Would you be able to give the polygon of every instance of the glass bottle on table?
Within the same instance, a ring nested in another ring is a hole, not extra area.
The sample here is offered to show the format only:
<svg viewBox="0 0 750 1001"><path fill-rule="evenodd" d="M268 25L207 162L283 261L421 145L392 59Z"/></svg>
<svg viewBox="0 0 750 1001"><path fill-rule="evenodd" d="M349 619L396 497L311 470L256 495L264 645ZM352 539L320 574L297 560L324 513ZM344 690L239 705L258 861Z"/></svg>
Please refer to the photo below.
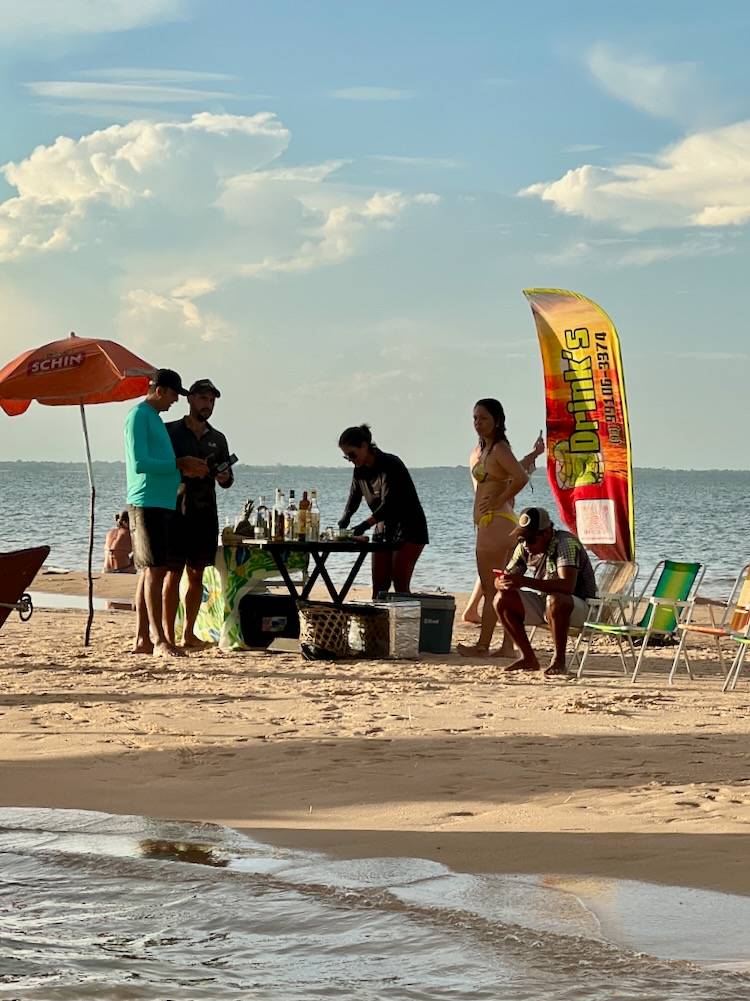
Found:
<svg viewBox="0 0 750 1001"><path fill-rule="evenodd" d="M267 539L270 537L269 524L269 511L266 502L265 495L260 495L256 511L256 538L261 539Z"/></svg>
<svg viewBox="0 0 750 1001"><path fill-rule="evenodd" d="M299 503L298 522L296 533L296 538L300 541L306 541L309 530L309 515L311 506L311 502L308 498L308 492L305 490Z"/></svg>
<svg viewBox="0 0 750 1001"><path fill-rule="evenodd" d="M318 542L320 537L320 512L317 500L317 491L312 489L311 494L310 507L308 513L307 537L309 541Z"/></svg>
<svg viewBox="0 0 750 1001"><path fill-rule="evenodd" d="M274 506L272 512L271 539L275 542L283 542L285 535L286 507L284 492L280 488L276 488Z"/></svg>
<svg viewBox="0 0 750 1001"><path fill-rule="evenodd" d="M285 533L284 535L285 541L295 541L296 537L296 529L298 522L298 509L294 490L290 488L289 495L289 502L286 509L285 526Z"/></svg>

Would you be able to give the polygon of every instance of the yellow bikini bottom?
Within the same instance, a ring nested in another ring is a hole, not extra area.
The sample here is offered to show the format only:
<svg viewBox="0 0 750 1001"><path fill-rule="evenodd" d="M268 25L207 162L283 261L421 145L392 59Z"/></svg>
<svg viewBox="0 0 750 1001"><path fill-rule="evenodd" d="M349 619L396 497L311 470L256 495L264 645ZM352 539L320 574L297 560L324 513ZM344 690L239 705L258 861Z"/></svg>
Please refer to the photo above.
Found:
<svg viewBox="0 0 750 1001"><path fill-rule="evenodd" d="M486 528L492 523L494 519L498 517L503 518L509 521L514 525L517 525L518 519L516 515L510 512L504 511L490 511L482 515L481 515L477 522L477 527L481 527Z"/></svg>

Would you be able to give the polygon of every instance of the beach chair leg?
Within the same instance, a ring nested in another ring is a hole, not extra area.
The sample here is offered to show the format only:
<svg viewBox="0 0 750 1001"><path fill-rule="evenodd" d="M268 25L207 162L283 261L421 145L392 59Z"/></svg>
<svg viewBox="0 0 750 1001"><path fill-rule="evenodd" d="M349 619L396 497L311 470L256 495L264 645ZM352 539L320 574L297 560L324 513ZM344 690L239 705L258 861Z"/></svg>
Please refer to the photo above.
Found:
<svg viewBox="0 0 750 1001"><path fill-rule="evenodd" d="M747 647L741 644L738 655L731 687L733 691L736 687L741 673L746 653Z"/></svg>
<svg viewBox="0 0 750 1001"><path fill-rule="evenodd" d="M722 689L723 693L729 690L734 672L736 663L736 656L732 661L728 670L725 677ZM738 649L737 656L739 656L739 651Z"/></svg>
<svg viewBox="0 0 750 1001"><path fill-rule="evenodd" d="M671 685L674 683L674 679L677 669L679 660L682 650L682 641L676 651L668 678L668 684Z"/></svg>
<svg viewBox="0 0 750 1001"><path fill-rule="evenodd" d="M723 652L721 644L721 638L717 636L715 640L717 648L719 661L722 672L724 671L724 663Z"/></svg>
<svg viewBox="0 0 750 1001"><path fill-rule="evenodd" d="M645 655L646 650L650 639L651 631L649 629L644 636L640 650L636 660L631 678L631 683L635 683L638 674ZM632 647L632 638L629 637L630 642ZM633 646L633 653L635 652Z"/></svg>
<svg viewBox="0 0 750 1001"><path fill-rule="evenodd" d="M579 660L578 664L577 677L580 679L583 673L585 663L590 651L596 634L591 630L584 636L583 631L579 637L579 642L582 642L583 648L582 652L578 654ZM575 647L578 648L578 642Z"/></svg>
<svg viewBox="0 0 750 1001"><path fill-rule="evenodd" d="M579 632L571 654L568 669L571 674L578 663L579 667L577 676L580 677L580 656L579 651L585 632L585 628Z"/></svg>
<svg viewBox="0 0 750 1001"><path fill-rule="evenodd" d="M627 638L632 664L633 662L634 666L637 660L637 656L634 644L631 635L627 634ZM627 668L625 668L625 672L627 675Z"/></svg>
<svg viewBox="0 0 750 1001"><path fill-rule="evenodd" d="M627 665L624 654L621 637L617 637L618 653L619 658L621 663L623 675L627 677L628 673Z"/></svg>
<svg viewBox="0 0 750 1001"><path fill-rule="evenodd" d="M692 679L692 674L687 651L687 630L682 630L680 641L677 648L668 679L668 684L672 686L679 662L681 656L683 658L688 675Z"/></svg>
<svg viewBox="0 0 750 1001"><path fill-rule="evenodd" d="M723 687L724 691L735 689L740 675L746 651L746 646L742 643L739 649L730 669Z"/></svg>
<svg viewBox="0 0 750 1001"><path fill-rule="evenodd" d="M690 680L694 680L694 676L692 670L692 666L688 656L686 649L683 653L683 658L684 658L687 671Z"/></svg>

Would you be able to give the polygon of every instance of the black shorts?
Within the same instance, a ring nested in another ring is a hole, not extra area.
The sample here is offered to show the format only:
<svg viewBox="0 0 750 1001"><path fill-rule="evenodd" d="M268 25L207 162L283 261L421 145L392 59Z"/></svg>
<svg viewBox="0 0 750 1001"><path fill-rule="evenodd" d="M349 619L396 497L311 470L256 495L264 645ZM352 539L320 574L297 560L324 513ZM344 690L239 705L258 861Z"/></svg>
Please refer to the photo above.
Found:
<svg viewBox="0 0 750 1001"><path fill-rule="evenodd" d="M135 567L140 570L150 567L171 569L176 567L174 551L174 528L175 512L164 508L129 506L130 526Z"/></svg>
<svg viewBox="0 0 750 1001"><path fill-rule="evenodd" d="M174 559L182 566L186 565L192 568L203 568L214 564L218 543L218 518L210 509L208 512L183 514L178 511L175 516L172 549Z"/></svg>

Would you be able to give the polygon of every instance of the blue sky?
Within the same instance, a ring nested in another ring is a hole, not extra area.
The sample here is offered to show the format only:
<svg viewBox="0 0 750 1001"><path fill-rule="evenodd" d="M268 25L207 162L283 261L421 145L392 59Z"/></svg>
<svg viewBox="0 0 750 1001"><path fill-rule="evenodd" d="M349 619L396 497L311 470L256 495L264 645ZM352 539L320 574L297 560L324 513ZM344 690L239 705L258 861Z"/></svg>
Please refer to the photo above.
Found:
<svg viewBox="0 0 750 1001"><path fill-rule="evenodd" d="M520 289L530 286L568 287L594 298L612 315L621 335L636 465L746 469L749 355L743 305L750 219L750 80L746 55L750 10L745 3L631 3L617 10L598 3L379 3L168 0L28 1L23 7L2 0L0 134L0 360L69 332L116 337L157 365L176 367L188 381L207 374L224 390L215 418L244 462L336 464L340 428L367 419L381 445L416 465L462 463L472 440L470 414L475 398L494 394L506 405L511 442L522 453L544 421L541 368L533 321ZM35 406L3 435L0 458L80 458L76 415ZM98 407L89 418L97 457L120 458L123 406Z"/></svg>

